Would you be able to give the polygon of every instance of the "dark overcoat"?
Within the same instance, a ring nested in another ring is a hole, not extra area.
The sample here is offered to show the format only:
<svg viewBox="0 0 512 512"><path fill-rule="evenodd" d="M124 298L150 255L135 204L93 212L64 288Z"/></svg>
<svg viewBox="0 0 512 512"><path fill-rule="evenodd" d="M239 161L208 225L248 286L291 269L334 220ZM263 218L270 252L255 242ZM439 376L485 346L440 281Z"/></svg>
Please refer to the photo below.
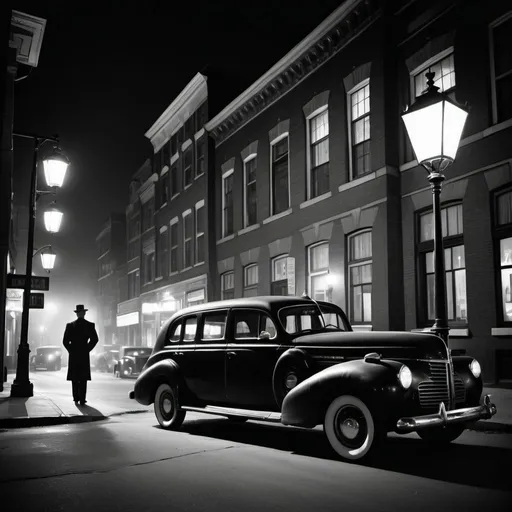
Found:
<svg viewBox="0 0 512 512"><path fill-rule="evenodd" d="M63 340L64 347L69 351L69 359L67 376L67 380L91 380L90 360L89 355L98 342L98 336L95 328L95 324L82 318L79 318L73 322L67 323Z"/></svg>

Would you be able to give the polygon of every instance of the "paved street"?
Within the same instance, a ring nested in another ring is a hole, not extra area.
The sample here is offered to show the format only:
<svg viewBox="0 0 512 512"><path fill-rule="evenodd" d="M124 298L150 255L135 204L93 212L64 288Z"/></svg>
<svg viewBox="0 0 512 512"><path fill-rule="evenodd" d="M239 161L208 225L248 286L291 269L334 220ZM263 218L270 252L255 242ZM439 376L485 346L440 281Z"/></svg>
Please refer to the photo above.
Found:
<svg viewBox="0 0 512 512"><path fill-rule="evenodd" d="M0 492L5 503L17 504L16 509L31 511L47 510L104 511L127 510L159 511L163 510L284 511L338 510L349 508L354 511L381 511L507 510L512 498L509 473L501 468L508 467L512 454L512 434L468 431L455 443L444 449L431 450L414 434L403 436L390 435L384 451L373 462L364 464L346 464L335 459L320 430L311 431L255 422L235 424L226 419L198 414L189 414L180 433L162 430L151 413L121 415L93 423L0 431ZM115 379L109 375L94 373L88 398L93 407L95 400L127 400L126 395L134 382ZM39 392L70 393L64 371L31 376Z"/></svg>

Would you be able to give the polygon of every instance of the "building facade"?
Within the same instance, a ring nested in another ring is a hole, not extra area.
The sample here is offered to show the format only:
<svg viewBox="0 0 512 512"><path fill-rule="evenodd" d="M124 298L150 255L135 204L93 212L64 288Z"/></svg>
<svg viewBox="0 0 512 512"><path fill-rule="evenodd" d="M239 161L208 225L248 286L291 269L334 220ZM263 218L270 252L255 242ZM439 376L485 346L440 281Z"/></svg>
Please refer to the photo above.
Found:
<svg viewBox="0 0 512 512"><path fill-rule="evenodd" d="M211 217L216 248L216 288L210 296L217 299L261 294L308 294L314 298L332 300L345 309L356 330L423 330L434 323L432 196L425 170L415 161L400 115L426 88L426 71L435 71L435 85L461 103L469 103L470 111L455 162L447 170L441 198L444 237L450 348L476 356L482 364L486 383L512 379L512 168L512 80L511 42L512 11L501 2L491 1L483 8L480 2L397 2L347 0L281 60L205 125L215 145L214 191L215 215Z"/></svg>
<svg viewBox="0 0 512 512"><path fill-rule="evenodd" d="M124 214L112 213L102 227L96 239L98 254L97 260L98 276L98 299L100 307L98 313L97 329L100 340L98 351L103 347L107 346L124 344L124 340L120 340L116 324L117 308L120 298L119 277L120 279L126 260L126 219Z"/></svg>
<svg viewBox="0 0 512 512"><path fill-rule="evenodd" d="M146 346L152 346L163 323L177 310L190 304L199 304L212 298L214 291L211 268L215 266L215 241L206 227L215 212L209 196L213 190L212 177L208 171L209 153L209 140L204 128L208 118L208 95L207 78L199 72L181 92L145 135L150 140L154 150L151 175L139 190L141 208L140 297L141 343Z"/></svg>

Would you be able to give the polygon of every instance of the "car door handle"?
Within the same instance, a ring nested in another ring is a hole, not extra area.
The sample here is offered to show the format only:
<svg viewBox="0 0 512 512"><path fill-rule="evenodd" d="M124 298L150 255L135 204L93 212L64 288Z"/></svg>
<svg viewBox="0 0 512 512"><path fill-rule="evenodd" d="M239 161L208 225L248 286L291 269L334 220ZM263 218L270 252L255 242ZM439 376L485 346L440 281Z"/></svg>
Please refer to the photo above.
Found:
<svg viewBox="0 0 512 512"><path fill-rule="evenodd" d="M183 356L185 354L182 352L174 352L173 355L179 356Z"/></svg>
<svg viewBox="0 0 512 512"><path fill-rule="evenodd" d="M227 355L228 359L231 359L236 356L236 353L234 352L227 352Z"/></svg>

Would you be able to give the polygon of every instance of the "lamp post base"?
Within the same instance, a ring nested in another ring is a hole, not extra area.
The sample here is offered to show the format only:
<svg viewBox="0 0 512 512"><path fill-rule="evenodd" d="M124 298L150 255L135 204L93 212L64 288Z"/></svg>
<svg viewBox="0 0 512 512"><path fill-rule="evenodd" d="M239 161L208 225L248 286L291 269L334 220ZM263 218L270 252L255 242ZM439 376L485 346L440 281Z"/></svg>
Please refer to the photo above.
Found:
<svg viewBox="0 0 512 512"><path fill-rule="evenodd" d="M430 330L438 336L442 338L448 348L449 345L449 330L451 330L447 327L442 327L435 325L433 325Z"/></svg>
<svg viewBox="0 0 512 512"><path fill-rule="evenodd" d="M18 382L14 381L11 387L11 392L10 397L33 397L33 385L30 381L24 382Z"/></svg>

